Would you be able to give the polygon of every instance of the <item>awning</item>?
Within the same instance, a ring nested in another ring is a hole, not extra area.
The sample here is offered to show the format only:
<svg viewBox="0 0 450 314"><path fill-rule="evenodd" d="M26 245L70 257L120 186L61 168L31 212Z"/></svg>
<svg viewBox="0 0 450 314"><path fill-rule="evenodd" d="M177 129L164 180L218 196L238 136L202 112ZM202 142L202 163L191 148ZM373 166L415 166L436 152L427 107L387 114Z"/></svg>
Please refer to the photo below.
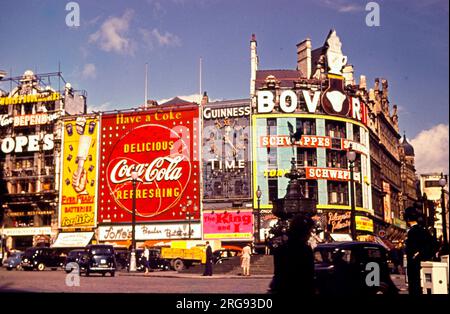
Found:
<svg viewBox="0 0 450 314"><path fill-rule="evenodd" d="M330 235L333 240L337 242L339 242L352 241L352 237L348 234L331 233Z"/></svg>
<svg viewBox="0 0 450 314"><path fill-rule="evenodd" d="M93 236L94 232L77 232L73 233L59 233L57 238L52 247L59 248L80 247L84 247L88 245Z"/></svg>

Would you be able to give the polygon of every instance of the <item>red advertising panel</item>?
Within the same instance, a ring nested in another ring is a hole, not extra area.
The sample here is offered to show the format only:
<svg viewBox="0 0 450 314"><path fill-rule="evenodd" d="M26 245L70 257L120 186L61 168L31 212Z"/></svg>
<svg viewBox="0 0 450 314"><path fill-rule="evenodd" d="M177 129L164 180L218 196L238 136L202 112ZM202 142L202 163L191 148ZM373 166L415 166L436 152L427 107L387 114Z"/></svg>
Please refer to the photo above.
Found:
<svg viewBox="0 0 450 314"><path fill-rule="evenodd" d="M250 239L253 235L253 215L252 211L217 211L203 214L203 227L204 239Z"/></svg>
<svg viewBox="0 0 450 314"><path fill-rule="evenodd" d="M136 222L152 221L185 220L187 213L192 214L192 219L200 219L199 186L198 138L199 124L198 118L199 110L196 105L179 105L147 110L139 112L123 113L102 115L101 151L98 218L100 223L131 222L133 207L133 188L132 173L137 171L136 188Z"/></svg>

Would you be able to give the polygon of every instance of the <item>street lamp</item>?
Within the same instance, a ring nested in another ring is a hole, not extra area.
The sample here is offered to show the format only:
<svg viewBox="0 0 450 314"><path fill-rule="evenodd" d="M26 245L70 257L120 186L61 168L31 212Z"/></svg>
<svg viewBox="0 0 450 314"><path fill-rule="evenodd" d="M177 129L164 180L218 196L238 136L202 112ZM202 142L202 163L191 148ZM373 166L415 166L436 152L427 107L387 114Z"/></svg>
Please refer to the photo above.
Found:
<svg viewBox="0 0 450 314"><path fill-rule="evenodd" d="M191 226L191 219L194 217L195 213L198 209L197 205L194 205L193 211L192 213L189 209L192 204L192 200L188 199L187 204L182 206L182 211L186 213L186 216L188 220L188 237L190 240L192 231Z"/></svg>
<svg viewBox="0 0 450 314"><path fill-rule="evenodd" d="M354 180L354 163L356 159L356 153L353 149L351 144L350 143L350 147L347 153L347 160L349 161L350 173L350 183L351 205L351 218L350 222L351 236L354 241L358 240L357 239L356 232L356 214L355 201Z"/></svg>
<svg viewBox="0 0 450 314"><path fill-rule="evenodd" d="M262 193L259 184L256 192L258 209L257 214L257 236L255 239L255 244L260 242L260 223L261 213L260 204Z"/></svg>
<svg viewBox="0 0 450 314"><path fill-rule="evenodd" d="M136 270L136 243L135 238L136 210L136 185L138 177L138 173L134 170L131 174L133 190L132 205L132 247L130 261L130 272L135 272Z"/></svg>
<svg viewBox="0 0 450 314"><path fill-rule="evenodd" d="M441 208L442 220L443 238L443 242L444 254L448 253L448 242L447 233L446 218L445 197L445 192L444 187L446 186L447 182L446 176L445 178L442 172L441 174L441 178L439 180L439 184L441 187Z"/></svg>

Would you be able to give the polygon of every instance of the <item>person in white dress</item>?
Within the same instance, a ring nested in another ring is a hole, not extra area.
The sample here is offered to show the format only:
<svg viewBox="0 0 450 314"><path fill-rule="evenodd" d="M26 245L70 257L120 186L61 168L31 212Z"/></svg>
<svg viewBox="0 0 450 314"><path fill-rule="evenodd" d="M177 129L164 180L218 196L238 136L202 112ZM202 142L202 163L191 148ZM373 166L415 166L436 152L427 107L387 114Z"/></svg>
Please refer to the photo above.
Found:
<svg viewBox="0 0 450 314"><path fill-rule="evenodd" d="M250 276L250 266L251 252L251 248L249 244L247 244L243 249L241 257L241 266L243 270L242 276Z"/></svg>

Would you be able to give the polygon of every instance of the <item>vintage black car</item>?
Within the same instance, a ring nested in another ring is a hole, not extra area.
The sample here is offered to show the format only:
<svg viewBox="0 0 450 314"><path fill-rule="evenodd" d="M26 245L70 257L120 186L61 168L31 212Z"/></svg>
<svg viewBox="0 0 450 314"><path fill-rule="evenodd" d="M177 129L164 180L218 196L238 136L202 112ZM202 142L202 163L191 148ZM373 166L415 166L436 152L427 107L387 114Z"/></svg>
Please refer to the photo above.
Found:
<svg viewBox="0 0 450 314"><path fill-rule="evenodd" d="M170 270L170 261L167 260L160 257L160 249L149 249L149 265L150 271L157 270L164 270L162 271ZM145 263L144 254L143 256L144 250L142 249L137 249L136 252L136 267L137 271L145 271ZM128 263L128 270L129 268L129 261Z"/></svg>
<svg viewBox="0 0 450 314"><path fill-rule="evenodd" d="M398 294L398 289L391 280L388 265L388 259L387 250L382 246L376 243L366 242L334 242L336 243L320 244L314 249L315 265L315 276L316 292L319 294L329 295L368 294ZM377 268L379 271L379 278L377 275Z"/></svg>
<svg viewBox="0 0 450 314"><path fill-rule="evenodd" d="M219 264L223 263L223 262L241 254L242 250L232 249L220 249L213 252L213 263L215 264Z"/></svg>
<svg viewBox="0 0 450 314"><path fill-rule="evenodd" d="M80 257L79 262L80 270L79 268L80 274L83 273L87 276L93 273L99 273L105 276L108 272L112 277L115 276L116 266L116 261L115 256L114 249L112 245L88 245L84 254Z"/></svg>
<svg viewBox="0 0 450 314"><path fill-rule="evenodd" d="M86 249L76 249L78 250L73 250L69 252L67 256L63 267L66 272L69 273L73 270L75 269L79 269L79 261L82 256L86 253Z"/></svg>
<svg viewBox="0 0 450 314"><path fill-rule="evenodd" d="M59 267L62 267L65 259L63 256L59 255L55 249L44 247L32 247L25 250L21 263L21 267L25 270L31 270L36 269L42 271L48 268L55 270Z"/></svg>

